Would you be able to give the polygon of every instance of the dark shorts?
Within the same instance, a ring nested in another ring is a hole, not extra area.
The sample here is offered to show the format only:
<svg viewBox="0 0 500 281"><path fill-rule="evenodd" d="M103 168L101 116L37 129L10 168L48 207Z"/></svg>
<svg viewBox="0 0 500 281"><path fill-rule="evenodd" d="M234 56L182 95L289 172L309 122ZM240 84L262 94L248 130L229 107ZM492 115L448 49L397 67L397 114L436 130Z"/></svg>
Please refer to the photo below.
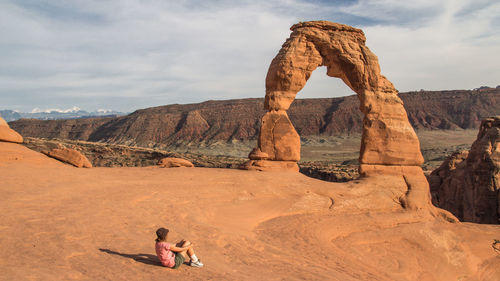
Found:
<svg viewBox="0 0 500 281"><path fill-rule="evenodd" d="M183 256L179 253L175 253L175 265L173 266L173 270L174 269L178 268L181 264L183 264L185 260Z"/></svg>

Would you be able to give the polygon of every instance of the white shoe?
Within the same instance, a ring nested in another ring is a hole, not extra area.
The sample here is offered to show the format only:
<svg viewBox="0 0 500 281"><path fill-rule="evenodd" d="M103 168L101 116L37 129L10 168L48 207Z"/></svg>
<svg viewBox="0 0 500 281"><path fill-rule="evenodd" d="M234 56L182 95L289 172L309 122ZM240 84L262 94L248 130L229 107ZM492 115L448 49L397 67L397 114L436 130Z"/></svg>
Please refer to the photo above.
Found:
<svg viewBox="0 0 500 281"><path fill-rule="evenodd" d="M189 265L193 267L202 267L204 266L203 263L202 264L200 260L196 261L197 262L190 261L190 264Z"/></svg>

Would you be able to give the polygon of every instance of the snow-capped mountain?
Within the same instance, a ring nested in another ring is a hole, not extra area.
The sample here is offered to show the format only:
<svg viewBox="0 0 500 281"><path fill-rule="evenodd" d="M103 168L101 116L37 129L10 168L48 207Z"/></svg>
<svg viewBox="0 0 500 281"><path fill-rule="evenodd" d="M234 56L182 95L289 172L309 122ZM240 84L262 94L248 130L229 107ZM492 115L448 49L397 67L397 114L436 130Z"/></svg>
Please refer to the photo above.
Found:
<svg viewBox="0 0 500 281"><path fill-rule="evenodd" d="M99 109L95 111L90 112L83 110L76 106L66 109L51 108L49 109L41 109L37 107L29 112L21 112L13 110L0 110L0 116L8 122L17 120L23 118L29 118L46 120L65 119L83 118L87 117L112 116L117 116L126 115L127 113L120 112L109 109Z"/></svg>
<svg viewBox="0 0 500 281"><path fill-rule="evenodd" d="M41 110L41 109L37 107L33 109L30 113L32 114L43 113L75 113L83 110L80 108L76 106L74 106L68 109L49 109Z"/></svg>

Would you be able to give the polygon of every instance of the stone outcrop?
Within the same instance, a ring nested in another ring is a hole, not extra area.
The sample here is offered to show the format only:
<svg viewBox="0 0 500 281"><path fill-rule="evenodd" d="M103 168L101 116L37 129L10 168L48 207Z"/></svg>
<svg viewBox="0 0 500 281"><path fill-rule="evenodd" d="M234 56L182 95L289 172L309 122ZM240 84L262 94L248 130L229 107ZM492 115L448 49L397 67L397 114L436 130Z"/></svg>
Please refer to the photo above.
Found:
<svg viewBox="0 0 500 281"><path fill-rule="evenodd" d="M64 148L66 147L62 148L55 148L49 151L41 151L48 156L69 164L79 168L90 168L93 166L92 165L88 159L82 154L78 151L70 148Z"/></svg>
<svg viewBox="0 0 500 281"><path fill-rule="evenodd" d="M500 120L500 116L483 119L478 135L477 139L472 145L470 151L464 151L458 152L449 157L439 168L433 171L429 177L429 181L433 198L433 203L441 208L448 210L463 221L482 223L500 223Z"/></svg>
<svg viewBox="0 0 500 281"><path fill-rule="evenodd" d="M158 162L158 166L159 166L163 168L185 167L194 167L194 166L190 161L180 158L171 157L167 157L162 159Z"/></svg>
<svg viewBox="0 0 500 281"><path fill-rule="evenodd" d="M423 162L418 139L408 120L403 104L391 82L381 75L377 57L366 47L364 34L361 30L345 25L323 21L302 22L291 27L292 33L270 65L266 79L266 88L265 107L268 111L262 119L258 147L263 152L269 155L268 161L298 161L300 157L300 138L289 120L287 112L296 95L305 85L312 72L319 66L327 66L327 75L341 79L358 95L361 111L364 115L360 159L361 165L401 165L420 166Z"/></svg>
<svg viewBox="0 0 500 281"><path fill-rule="evenodd" d="M23 137L18 133L9 127L8 123L1 117L0 118L0 141L11 142L18 143L22 143L23 141Z"/></svg>
<svg viewBox="0 0 500 281"><path fill-rule="evenodd" d="M299 172L299 168L296 161L280 161L258 160L251 160L246 162L239 167L242 169L248 170L267 171L290 171Z"/></svg>
<svg viewBox="0 0 500 281"><path fill-rule="evenodd" d="M271 63L266 78L265 108L267 112L262 119L257 151L267 154L268 158L264 160L254 160L254 153L249 155L250 160L243 167L248 169L265 170L271 167L281 167L285 169L299 170L290 164L300 159L300 138L288 118L287 111L294 100L297 93L304 87L312 72L319 66L327 66L327 76L339 78L357 94L360 103L359 107L364 116L359 162L359 171L361 176L374 179L388 175L404 178L406 191L397 198L403 208L414 210L425 210L436 216L441 216L451 221L457 221L453 216L432 206L428 183L420 166L424 161L420 148L419 140L410 124L402 101L392 83L381 74L377 58L365 44L366 39L362 30L345 25L325 21L299 22L291 27L292 33Z"/></svg>

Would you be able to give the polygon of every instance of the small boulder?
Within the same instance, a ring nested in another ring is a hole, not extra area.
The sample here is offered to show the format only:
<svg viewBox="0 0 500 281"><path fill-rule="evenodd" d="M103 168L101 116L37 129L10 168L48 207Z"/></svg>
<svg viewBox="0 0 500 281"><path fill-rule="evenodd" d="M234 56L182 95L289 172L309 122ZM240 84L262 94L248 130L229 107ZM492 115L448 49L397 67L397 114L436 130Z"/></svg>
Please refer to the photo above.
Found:
<svg viewBox="0 0 500 281"><path fill-rule="evenodd" d="M48 156L69 164L76 166L74 167L83 168L90 168L93 166L92 165L88 159L82 154L76 150L68 148L56 148L49 151L41 151Z"/></svg>
<svg viewBox="0 0 500 281"><path fill-rule="evenodd" d="M22 143L23 141L23 137L18 133L10 128L8 124L4 119L0 117L0 141L11 142L18 143Z"/></svg>
<svg viewBox="0 0 500 281"><path fill-rule="evenodd" d="M194 167L194 165L189 161L181 158L167 157L162 159L158 162L158 166L162 167L163 168L184 167Z"/></svg>

